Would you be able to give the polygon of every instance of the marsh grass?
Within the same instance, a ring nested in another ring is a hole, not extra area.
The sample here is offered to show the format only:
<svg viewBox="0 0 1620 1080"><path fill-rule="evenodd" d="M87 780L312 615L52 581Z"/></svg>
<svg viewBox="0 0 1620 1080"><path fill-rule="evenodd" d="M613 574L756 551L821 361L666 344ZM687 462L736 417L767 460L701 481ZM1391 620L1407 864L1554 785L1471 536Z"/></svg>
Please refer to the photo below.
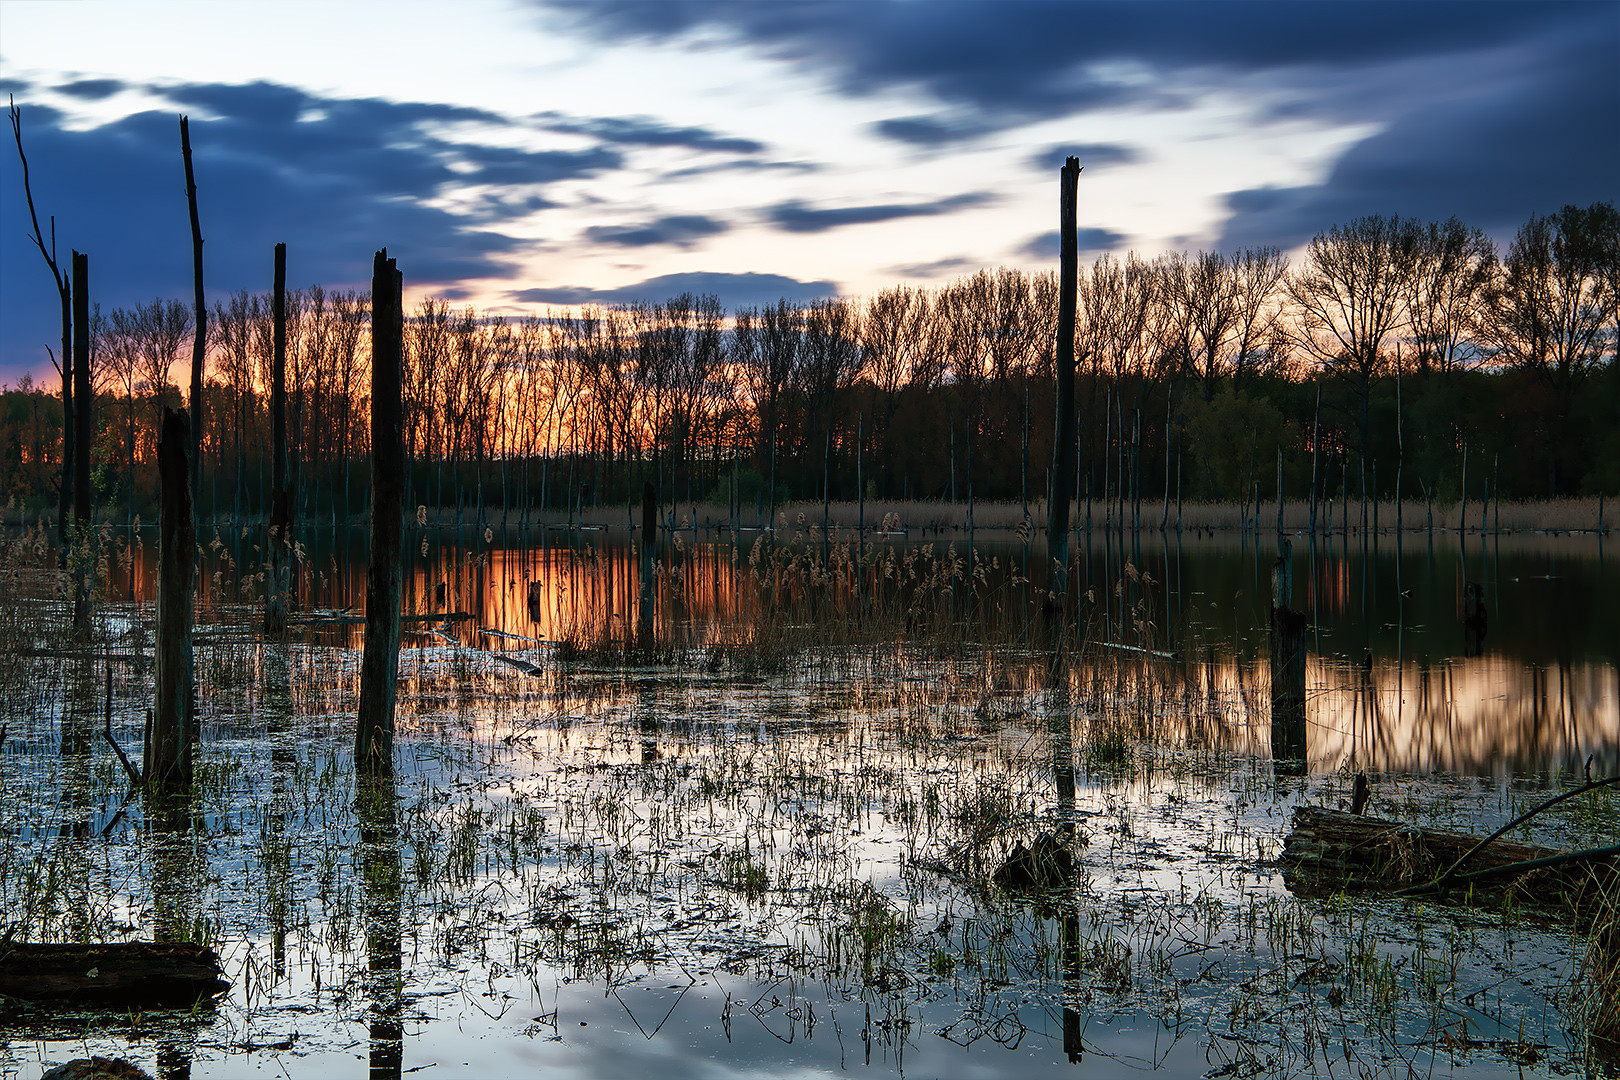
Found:
<svg viewBox="0 0 1620 1080"><path fill-rule="evenodd" d="M1607 1031L1601 974L1581 976L1598 991L1586 1012L1552 1008L1569 945L1527 921L1497 926L1451 910L1398 908L1354 897L1302 902L1283 891L1271 862L1291 803L1341 798L1348 776L1280 781L1267 760L1187 745L1175 735L1232 715L1236 704L1161 658L1152 581L1130 569L1106 595L1087 596L1055 668L1025 573L991 576L960 546L902 547L840 539L759 547L745 556L740 618L721 636L664 610L651 651L605 616L534 652L536 671L520 672L464 645L425 635L402 658L399 783L390 828L362 820L347 761L357 656L339 644L258 642L226 631L253 609L220 604L199 667L204 714L197 833L163 836L135 811L102 839L123 785L100 744L64 754L54 733L94 713L97 683L70 661L29 662L37 707L7 709L22 751L8 747L0 812L0 910L22 940L119 940L162 932L219 945L241 990L224 1010L234 1035L194 1044L205 1058L283 1042L348 1054L353 1027L391 1009L427 1026L439 1001L461 1002L455 1022L476 1027L552 985L581 980L600 992L673 977L748 980L762 1023L776 995L822 1014L898 1055L930 1030L966 1044L1020 1045L1049 1014L1090 1017L1086 1049L1109 1054L1109 1029L1146 1023L1207 1046L1208 1067L1234 1074L1309 1075L1340 1064L1354 1075L1403 1075L1541 1055L1574 1066L1579 1030ZM1027 899L1001 894L989 878L1012 845L1062 828L1086 871L1078 886ZM151 671L129 668L115 680L115 730L128 741L151 689ZM14 631L17 642L44 640L66 610L50 595ZM1417 820L1456 812L1454 792L1412 785L1409 809ZM1610 938L1593 934L1587 972L1614 972ZM676 549L664 589L693 568ZM1605 816L1597 802L1569 812Z"/></svg>

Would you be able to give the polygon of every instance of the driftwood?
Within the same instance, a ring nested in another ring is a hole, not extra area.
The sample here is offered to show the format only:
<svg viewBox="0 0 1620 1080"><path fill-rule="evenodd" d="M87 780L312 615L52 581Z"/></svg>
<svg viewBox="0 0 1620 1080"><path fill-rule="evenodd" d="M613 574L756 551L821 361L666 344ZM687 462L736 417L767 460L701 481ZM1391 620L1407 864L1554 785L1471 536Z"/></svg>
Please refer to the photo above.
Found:
<svg viewBox="0 0 1620 1080"><path fill-rule="evenodd" d="M1323 895L1341 891L1386 890L1404 893L1462 891L1558 905L1575 903L1597 881L1613 887L1620 879L1620 848L1570 852L1497 838L1485 846L1479 836L1427 828L1315 806L1300 806L1294 810L1293 826L1279 860L1289 889L1300 895Z"/></svg>
<svg viewBox="0 0 1620 1080"><path fill-rule="evenodd" d="M197 944L144 942L104 944L37 944L15 943L0 945L0 995L39 1005L121 1009L188 1008L201 1001L209 1001L229 988L214 950Z"/></svg>

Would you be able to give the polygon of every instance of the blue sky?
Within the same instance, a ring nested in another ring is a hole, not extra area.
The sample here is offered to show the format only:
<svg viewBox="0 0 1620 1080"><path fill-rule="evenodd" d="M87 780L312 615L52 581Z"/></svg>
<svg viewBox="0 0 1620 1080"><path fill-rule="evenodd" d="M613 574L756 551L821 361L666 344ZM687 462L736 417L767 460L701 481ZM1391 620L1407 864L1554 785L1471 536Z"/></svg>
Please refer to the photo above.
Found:
<svg viewBox="0 0 1620 1080"><path fill-rule="evenodd" d="M291 285L365 286L377 247L398 258L410 298L430 293L505 311L715 291L729 307L943 281L987 265L1045 269L1056 264L1057 170L1066 152L1080 155L1082 254L1273 245L1292 250L1331 225L1368 213L1461 218L1505 242L1529 214L1620 196L1620 4L1612 0L1424 3L1006 2L792 3L646 2L246 3L0 0L0 88L20 105L37 205L55 219L60 260L75 246L91 254L91 295L106 308L162 297L190 298L191 263L177 115L191 118L210 297L269 286L273 244L288 242ZM14 147L0 154L0 380L50 372L43 346L57 341L54 289L29 235Z"/></svg>

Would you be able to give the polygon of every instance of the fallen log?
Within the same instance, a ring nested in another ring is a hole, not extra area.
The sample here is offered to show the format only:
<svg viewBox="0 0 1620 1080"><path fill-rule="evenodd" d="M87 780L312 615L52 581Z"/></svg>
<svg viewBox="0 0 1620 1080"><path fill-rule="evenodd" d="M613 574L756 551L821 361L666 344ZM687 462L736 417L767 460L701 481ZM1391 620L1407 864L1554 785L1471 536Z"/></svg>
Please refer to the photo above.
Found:
<svg viewBox="0 0 1620 1080"><path fill-rule="evenodd" d="M1343 891L1464 892L1573 908L1597 885L1611 889L1620 883L1620 849L1608 848L1571 852L1496 838L1486 847L1477 836L1358 815L1318 806L1299 806L1294 811L1292 827L1279 860L1287 887L1298 895L1317 896ZM1456 865L1467 856L1466 868Z"/></svg>
<svg viewBox="0 0 1620 1080"><path fill-rule="evenodd" d="M0 996L42 1005L99 1008L188 1008L199 1002L211 1000L229 988L214 950L198 944L136 941L106 944L42 944L12 943L0 945Z"/></svg>

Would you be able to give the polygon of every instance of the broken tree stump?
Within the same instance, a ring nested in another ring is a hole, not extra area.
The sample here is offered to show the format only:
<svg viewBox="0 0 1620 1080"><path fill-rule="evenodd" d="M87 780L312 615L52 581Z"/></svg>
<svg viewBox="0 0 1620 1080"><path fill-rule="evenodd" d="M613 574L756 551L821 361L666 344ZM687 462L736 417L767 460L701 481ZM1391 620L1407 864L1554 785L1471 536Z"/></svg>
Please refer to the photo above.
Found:
<svg viewBox="0 0 1620 1080"><path fill-rule="evenodd" d="M1423 827L1316 806L1301 806L1294 809L1293 825L1279 859L1288 889L1302 896L1320 896L1342 891L1420 891L1480 843L1479 836ZM1573 908L1596 885L1612 889L1620 884L1620 860L1616 848L1569 853L1542 846L1498 839L1481 848L1444 883L1447 891Z"/></svg>
<svg viewBox="0 0 1620 1080"><path fill-rule="evenodd" d="M229 989L215 950L195 943L134 942L103 944L39 944L13 943L0 947L0 996L22 1000L36 1005L120 1009L189 1008L199 1002L210 1000Z"/></svg>

